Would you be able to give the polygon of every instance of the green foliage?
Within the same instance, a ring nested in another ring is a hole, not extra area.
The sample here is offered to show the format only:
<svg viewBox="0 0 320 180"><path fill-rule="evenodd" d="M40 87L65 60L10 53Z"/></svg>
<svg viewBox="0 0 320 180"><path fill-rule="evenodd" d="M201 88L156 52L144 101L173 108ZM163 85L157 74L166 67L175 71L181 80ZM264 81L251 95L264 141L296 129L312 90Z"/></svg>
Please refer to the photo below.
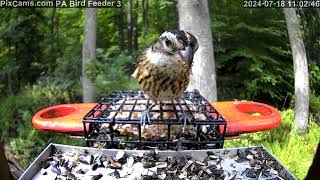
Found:
<svg viewBox="0 0 320 180"><path fill-rule="evenodd" d="M318 123L320 120L320 70L319 66L315 63L311 63L309 67L309 75L310 93L309 104L310 108L310 112L314 117L314 118Z"/></svg>
<svg viewBox="0 0 320 180"><path fill-rule="evenodd" d="M310 90L315 93L315 94L320 95L320 70L319 66L315 63L311 63L309 67L309 78Z"/></svg>
<svg viewBox="0 0 320 180"><path fill-rule="evenodd" d="M31 123L32 116L39 110L48 106L56 104L69 103L70 101L70 96L68 92L64 91L53 85L46 86L39 84L40 85L27 86L18 94L14 96L3 97L1 100L2 104L0 107L1 138L5 143L10 145L10 148L21 164L25 168L29 165L34 158L51 142L83 145L83 142L76 141L68 139L67 135L46 132L35 130Z"/></svg>
<svg viewBox="0 0 320 180"><path fill-rule="evenodd" d="M49 84L47 85L53 84L61 89L65 91L69 91L70 97L73 101L81 99L79 96L81 95L80 79L81 73L81 57L78 55L69 55L67 54L62 57L57 58L56 62L56 66L52 74L52 76L39 78L39 81L43 83L44 84Z"/></svg>
<svg viewBox="0 0 320 180"><path fill-rule="evenodd" d="M118 9L116 8L102 8L97 11L97 23L99 27L97 30L97 47L99 47L110 48L110 47L118 44L119 36L118 32L117 34L118 22L114 20L118 19L117 18L117 13Z"/></svg>
<svg viewBox="0 0 320 180"><path fill-rule="evenodd" d="M2 66L0 66L0 71L5 75L0 78L0 83L7 81L9 88L2 91L1 94L6 93L12 94L18 91L18 90L29 82L35 82L37 77L41 74L45 67L46 62L43 61L43 55L42 51L39 51L45 36L42 26L46 21L46 17L44 17L41 10L35 9L28 9L21 8L17 9L12 9L0 12L1 19L0 30L0 47L1 51L0 56ZM5 79L6 75L8 79Z"/></svg>
<svg viewBox="0 0 320 180"><path fill-rule="evenodd" d="M241 135L241 139L226 141L224 148L225 147L234 147L264 145L283 165L299 179L303 179L306 175L310 166L317 148L319 142L320 132L320 125L315 123L313 118L310 117L309 131L306 135L302 136L295 134L291 132L294 127L294 114L293 110L289 109L281 112L282 117L282 121L280 127L272 130Z"/></svg>
<svg viewBox="0 0 320 180"><path fill-rule="evenodd" d="M310 106L309 104L310 108L310 112L313 116L316 122L320 122L320 96L316 96L315 94L311 93L310 96L309 102Z"/></svg>
<svg viewBox="0 0 320 180"><path fill-rule="evenodd" d="M94 83L97 96L99 99L102 95L106 95L110 93L114 90L118 90L135 89L138 87L136 81L130 76L133 72L133 68L137 58L137 53L129 54L127 53L117 54L117 51L107 50L109 51L103 51L103 49L97 49L97 58L95 61L91 60L88 61L88 66L87 73Z"/></svg>
<svg viewBox="0 0 320 180"><path fill-rule="evenodd" d="M320 63L320 42L319 44L320 38L320 30L319 32L320 26L320 22L319 20L320 16L317 12L317 8L300 8L298 11L300 19L300 23L302 31L302 35L304 39L304 43L306 50L307 57L309 62L315 62L319 67Z"/></svg>
<svg viewBox="0 0 320 180"><path fill-rule="evenodd" d="M139 47L145 48L155 41L159 35L163 32L168 29L174 29L178 27L178 18L176 8L176 3L178 2L171 0L148 0L149 5L148 6L148 18L147 16L148 21L147 28L142 25L143 24L142 19L138 19L138 22L141 23L140 27L141 27L142 32L142 36L140 36L138 40L139 44ZM142 13L142 9L139 9L138 13Z"/></svg>
<svg viewBox="0 0 320 180"><path fill-rule="evenodd" d="M215 50L215 56L218 78L218 94L220 99L246 99L265 102L277 106L281 107L284 99L293 92L293 66L290 51L290 45L288 39L284 17L281 9L244 9L238 10L242 5L243 1L238 0L233 2L227 1L213 1L210 6Z"/></svg>

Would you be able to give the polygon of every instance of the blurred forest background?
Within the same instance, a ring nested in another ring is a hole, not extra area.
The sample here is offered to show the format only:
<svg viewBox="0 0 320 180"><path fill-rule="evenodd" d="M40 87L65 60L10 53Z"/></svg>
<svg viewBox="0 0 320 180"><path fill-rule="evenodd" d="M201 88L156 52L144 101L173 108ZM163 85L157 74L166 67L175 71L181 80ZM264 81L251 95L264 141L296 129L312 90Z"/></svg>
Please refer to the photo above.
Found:
<svg viewBox="0 0 320 180"><path fill-rule="evenodd" d="M226 142L225 147L244 146L262 144L268 148L290 171L300 179L304 177L311 163L320 135L319 119L320 111L320 12L311 8L298 10L302 35L306 49L308 62L310 86L310 109L309 132L303 136L290 134L293 124L294 84L293 63L286 23L282 9L247 9L243 8L242 0L216 0L209 3L217 77L218 101L238 99L257 101L272 105L282 111L283 121L281 127L275 130L246 135L242 139ZM81 76L81 58L84 28L85 9L68 8L32 9L15 8L17 9L1 9L0 14L0 131L1 141L8 145L11 151L22 167L26 168L40 151L50 142L83 145L82 141L69 139L67 135L37 131L32 127L31 120L34 113L47 106L64 103L74 103L82 101ZM134 89L138 88L136 81L130 77L139 53L152 43L164 30L178 27L178 18L175 0L130 0L133 4L130 12L127 7L127 1L124 1L122 8L103 8L97 9L97 38L96 61L88 61L86 70L95 87L95 96L96 100L114 90ZM127 23L129 14L131 22Z"/></svg>

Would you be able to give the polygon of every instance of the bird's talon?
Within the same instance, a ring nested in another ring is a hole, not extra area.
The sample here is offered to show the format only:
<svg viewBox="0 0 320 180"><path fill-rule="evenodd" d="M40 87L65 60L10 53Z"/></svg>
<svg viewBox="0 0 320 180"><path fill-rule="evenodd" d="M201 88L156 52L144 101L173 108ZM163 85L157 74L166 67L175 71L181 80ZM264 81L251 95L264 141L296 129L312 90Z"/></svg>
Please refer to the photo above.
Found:
<svg viewBox="0 0 320 180"><path fill-rule="evenodd" d="M192 123L191 120L185 112L184 111L181 115L181 117L180 117L178 122L181 122L183 120L182 134L183 133L185 132L185 129L188 121L190 124Z"/></svg>
<svg viewBox="0 0 320 180"><path fill-rule="evenodd" d="M144 111L140 120L140 124L144 126L147 124L145 123L151 124L150 116L150 112L151 111L147 110L145 111Z"/></svg>

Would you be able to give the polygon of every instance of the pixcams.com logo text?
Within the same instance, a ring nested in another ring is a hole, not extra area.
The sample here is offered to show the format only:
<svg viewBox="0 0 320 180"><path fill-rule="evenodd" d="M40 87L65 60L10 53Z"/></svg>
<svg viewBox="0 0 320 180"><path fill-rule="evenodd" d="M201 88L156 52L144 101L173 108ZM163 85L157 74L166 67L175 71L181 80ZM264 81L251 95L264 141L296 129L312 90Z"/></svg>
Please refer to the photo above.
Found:
<svg viewBox="0 0 320 180"><path fill-rule="evenodd" d="M9 8L30 7L47 7L64 8L87 8L85 7L94 8L112 8L112 7L116 8L120 8L122 5L122 1L120 0L48 0L50 1L42 0L35 1L31 0L0 0L0 8Z"/></svg>

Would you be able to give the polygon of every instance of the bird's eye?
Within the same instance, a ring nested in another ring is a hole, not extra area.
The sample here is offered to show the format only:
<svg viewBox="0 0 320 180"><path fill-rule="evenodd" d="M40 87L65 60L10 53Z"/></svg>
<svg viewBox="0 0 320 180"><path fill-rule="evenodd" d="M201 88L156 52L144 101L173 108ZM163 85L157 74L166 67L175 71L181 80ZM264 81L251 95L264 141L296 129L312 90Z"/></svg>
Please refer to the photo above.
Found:
<svg viewBox="0 0 320 180"><path fill-rule="evenodd" d="M169 46L173 43L169 40L167 38L165 42L167 46Z"/></svg>

